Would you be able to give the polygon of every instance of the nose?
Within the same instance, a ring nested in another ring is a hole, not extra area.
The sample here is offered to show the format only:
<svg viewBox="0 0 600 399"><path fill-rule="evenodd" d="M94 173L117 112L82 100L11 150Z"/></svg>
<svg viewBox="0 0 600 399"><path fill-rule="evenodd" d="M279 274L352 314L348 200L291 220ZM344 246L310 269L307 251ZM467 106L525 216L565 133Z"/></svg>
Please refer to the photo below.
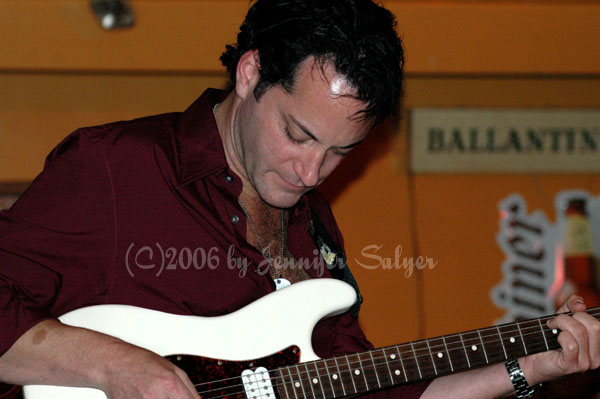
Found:
<svg viewBox="0 0 600 399"><path fill-rule="evenodd" d="M297 175L305 187L313 187L318 184L321 167L324 161L325 153L322 149L308 151L301 157L296 159L294 166L294 170Z"/></svg>

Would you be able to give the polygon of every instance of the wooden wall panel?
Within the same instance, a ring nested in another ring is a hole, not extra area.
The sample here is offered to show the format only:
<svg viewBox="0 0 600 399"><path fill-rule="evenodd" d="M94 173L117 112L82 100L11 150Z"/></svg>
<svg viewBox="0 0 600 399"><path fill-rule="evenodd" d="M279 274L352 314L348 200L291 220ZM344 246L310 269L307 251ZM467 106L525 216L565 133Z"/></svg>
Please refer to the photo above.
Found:
<svg viewBox="0 0 600 399"><path fill-rule="evenodd" d="M396 13L407 50L407 81L403 120L391 133L372 137L356 151L324 187L345 234L348 257L366 297L361 323L375 344L380 345L486 325L501 314L489 300L489 289L500 280L501 254L494 241L497 225L497 201L515 191L521 192L534 208L542 208L552 216L551 200L556 191L568 188L598 189L598 176L504 175L411 176L407 168L407 111L414 107L434 106L537 107L600 107L600 1L413 1L389 0L384 3ZM217 59L225 43L232 41L249 2L245 0L132 0L139 23L132 31L104 32L95 23L86 0L0 0L0 181L30 180L40 171L45 155L61 138L79 126L184 109L207 87L223 87L227 79ZM381 245L380 256L393 259L396 246L402 245L401 259L425 254L439 261L435 269L406 276L406 270L364 269L357 261L366 262L361 252L367 245Z"/></svg>
<svg viewBox="0 0 600 399"><path fill-rule="evenodd" d="M232 42L248 6L248 0L132 0L137 22L134 28L120 31L104 32L92 17L88 0L5 0L0 3L0 69L131 70L221 71L218 59L226 42ZM400 34L405 38L407 53L407 72L412 73L448 74L497 73L600 74L600 2L512 1L383 1L398 17Z"/></svg>
<svg viewBox="0 0 600 399"><path fill-rule="evenodd" d="M0 75L0 167L0 181L28 181L38 174L49 151L68 134L76 128L171 111L182 111L196 99L206 87L225 87L227 80L225 74L171 74L69 74L47 73L6 73Z"/></svg>

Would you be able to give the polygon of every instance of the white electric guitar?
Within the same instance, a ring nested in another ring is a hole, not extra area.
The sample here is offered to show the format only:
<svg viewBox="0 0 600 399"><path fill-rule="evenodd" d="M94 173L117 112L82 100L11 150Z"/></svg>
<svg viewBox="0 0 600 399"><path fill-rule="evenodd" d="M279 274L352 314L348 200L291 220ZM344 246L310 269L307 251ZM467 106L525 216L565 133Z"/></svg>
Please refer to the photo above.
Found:
<svg viewBox="0 0 600 399"><path fill-rule="evenodd" d="M298 283L264 297L233 313L218 317L181 316L123 305L99 305L73 311L59 318L63 323L99 331L148 349L168 359L186 371L203 399L305 399L319 399L340 398L453 373L530 354L558 348L557 331L548 328L545 323L551 316L424 340L326 359L319 359L311 347L312 330L320 319L345 312L357 299L354 289L341 281L329 279L314 279ZM25 399L105 399L104 393L97 389L31 385L23 387ZM587 310L597 319L600 315L600 308Z"/></svg>

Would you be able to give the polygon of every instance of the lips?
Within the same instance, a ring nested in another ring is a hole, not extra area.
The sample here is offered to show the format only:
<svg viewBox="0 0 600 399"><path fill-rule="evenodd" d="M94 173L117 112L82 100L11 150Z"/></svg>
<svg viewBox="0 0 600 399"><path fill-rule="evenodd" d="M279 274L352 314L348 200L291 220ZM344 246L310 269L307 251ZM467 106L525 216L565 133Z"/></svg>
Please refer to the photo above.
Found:
<svg viewBox="0 0 600 399"><path fill-rule="evenodd" d="M280 179L284 182L286 186L290 188L298 191L303 190L306 188L302 185L299 186L289 182L288 180L280 176Z"/></svg>

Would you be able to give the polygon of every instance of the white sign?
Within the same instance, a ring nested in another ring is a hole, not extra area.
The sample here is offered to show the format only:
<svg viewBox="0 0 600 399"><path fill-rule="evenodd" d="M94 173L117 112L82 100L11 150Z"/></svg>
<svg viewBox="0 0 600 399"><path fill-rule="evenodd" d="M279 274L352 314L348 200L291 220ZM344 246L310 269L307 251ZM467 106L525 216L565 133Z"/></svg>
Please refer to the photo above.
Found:
<svg viewBox="0 0 600 399"><path fill-rule="evenodd" d="M506 256L502 265L503 281L492 289L491 294L492 300L498 307L506 310L506 314L497 323L503 323L532 318L554 313L556 296L560 287L553 287L556 280L555 253L555 248L557 233L555 226L550 223L543 212L537 211L529 214L525 200L519 194L513 194L501 202L499 206L500 214L500 231L495 239Z"/></svg>
<svg viewBox="0 0 600 399"><path fill-rule="evenodd" d="M573 293L573 283L565 279L564 253L563 249L565 232L565 211L570 200L575 199L583 199L587 205L587 212L591 228L592 252L597 259L600 254L600 196L596 197L585 191L567 190L557 194L555 198L556 223L551 223L543 212L537 210L528 214L526 201L518 194L513 194L499 203L500 219L500 230L496 237L497 242L505 255L502 265L503 280L490 291L492 300L498 307L506 310L504 316L496 322L503 323L543 316L554 313L556 306Z"/></svg>
<svg viewBox="0 0 600 399"><path fill-rule="evenodd" d="M553 109L519 110L497 109L436 109L423 108L411 110L411 167L414 172L421 173L538 172L600 172L600 110L559 110Z"/></svg>

